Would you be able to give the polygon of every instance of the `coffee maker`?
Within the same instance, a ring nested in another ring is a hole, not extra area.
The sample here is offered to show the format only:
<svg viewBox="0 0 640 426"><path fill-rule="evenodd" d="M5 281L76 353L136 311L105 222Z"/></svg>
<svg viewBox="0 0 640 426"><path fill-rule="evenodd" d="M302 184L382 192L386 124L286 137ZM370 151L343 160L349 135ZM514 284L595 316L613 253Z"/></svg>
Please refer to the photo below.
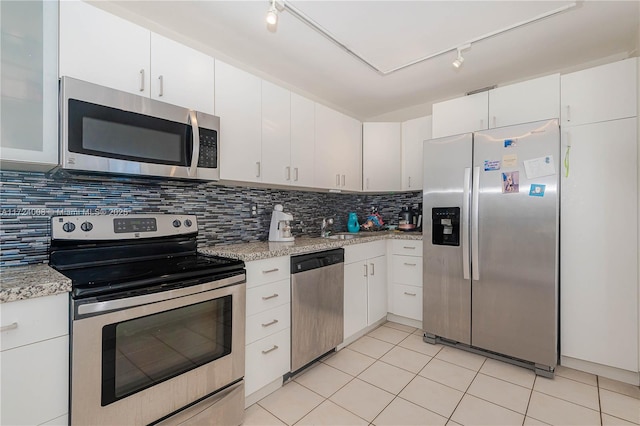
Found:
<svg viewBox="0 0 640 426"><path fill-rule="evenodd" d="M282 204L276 204L273 209L269 234L269 241L273 242L294 241L294 237L291 233L290 221L293 221L293 216L289 213L284 213Z"/></svg>

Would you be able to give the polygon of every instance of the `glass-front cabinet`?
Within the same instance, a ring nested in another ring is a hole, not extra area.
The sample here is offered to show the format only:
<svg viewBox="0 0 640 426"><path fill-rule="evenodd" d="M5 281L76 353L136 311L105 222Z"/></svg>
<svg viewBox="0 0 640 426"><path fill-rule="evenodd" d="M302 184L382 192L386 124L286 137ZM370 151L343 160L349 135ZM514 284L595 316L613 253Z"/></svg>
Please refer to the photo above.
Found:
<svg viewBox="0 0 640 426"><path fill-rule="evenodd" d="M48 171L58 165L58 74L57 70L58 44L58 1L51 0L37 1L23 1L1 0L0 5L0 141L0 169Z"/></svg>

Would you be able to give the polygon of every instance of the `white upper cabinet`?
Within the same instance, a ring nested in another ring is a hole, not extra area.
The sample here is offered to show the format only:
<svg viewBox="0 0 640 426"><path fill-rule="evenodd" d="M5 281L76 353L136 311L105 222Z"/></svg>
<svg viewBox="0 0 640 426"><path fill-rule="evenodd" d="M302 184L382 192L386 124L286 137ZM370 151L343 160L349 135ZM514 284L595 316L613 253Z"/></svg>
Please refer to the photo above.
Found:
<svg viewBox="0 0 640 426"><path fill-rule="evenodd" d="M360 122L354 119L320 104L316 104L315 141L315 186L319 188L355 191L360 191L362 182L362 156L361 143L362 127Z"/></svg>
<svg viewBox="0 0 640 426"><path fill-rule="evenodd" d="M216 60L215 96L216 112L221 119L220 134L220 178L226 180L250 182L259 182L262 178L261 149L262 122L261 111L261 81L258 77Z"/></svg>
<svg viewBox="0 0 640 426"><path fill-rule="evenodd" d="M563 127L637 116L637 58L631 58L621 61L612 63L561 76L561 123Z"/></svg>
<svg viewBox="0 0 640 426"><path fill-rule="evenodd" d="M60 59L59 70L60 76L68 76L123 91L148 97L208 113L214 114L214 58L166 38L84 2L70 0L60 2Z"/></svg>
<svg viewBox="0 0 640 426"><path fill-rule="evenodd" d="M0 28L2 43L0 57L0 84L2 91L0 102L0 168L5 169L48 171L58 165L58 87L57 42L58 3L53 1L38 2L34 1L10 2L0 2L0 14L3 20Z"/></svg>
<svg viewBox="0 0 640 426"><path fill-rule="evenodd" d="M291 92L291 94L291 169L292 177L288 184L296 186L312 187L314 184L314 169L315 137L315 102Z"/></svg>
<svg viewBox="0 0 640 426"><path fill-rule="evenodd" d="M426 116L406 121L402 123L402 190L407 191L414 191L423 189L423 145L425 140L431 139L432 135L432 116Z"/></svg>
<svg viewBox="0 0 640 426"><path fill-rule="evenodd" d="M454 99L439 103L433 104L433 138L437 138L471 132L488 128L488 91L475 94Z"/></svg>
<svg viewBox="0 0 640 426"><path fill-rule="evenodd" d="M149 96L150 90L150 31L84 2L83 1L60 1L59 59L60 76L68 76L131 93Z"/></svg>
<svg viewBox="0 0 640 426"><path fill-rule="evenodd" d="M151 97L162 101L214 115L214 59L210 56L157 34L151 32Z"/></svg>
<svg viewBox="0 0 640 426"><path fill-rule="evenodd" d="M501 87L489 91L489 127L494 128L554 118L559 118L560 94L560 74L555 74Z"/></svg>
<svg viewBox="0 0 640 426"><path fill-rule="evenodd" d="M263 80L262 83L262 182L285 185L293 181L290 152L291 148L291 95L290 91Z"/></svg>
<svg viewBox="0 0 640 426"><path fill-rule="evenodd" d="M372 122L363 124L363 190L372 192L383 191L401 191L401 123L393 122Z"/></svg>

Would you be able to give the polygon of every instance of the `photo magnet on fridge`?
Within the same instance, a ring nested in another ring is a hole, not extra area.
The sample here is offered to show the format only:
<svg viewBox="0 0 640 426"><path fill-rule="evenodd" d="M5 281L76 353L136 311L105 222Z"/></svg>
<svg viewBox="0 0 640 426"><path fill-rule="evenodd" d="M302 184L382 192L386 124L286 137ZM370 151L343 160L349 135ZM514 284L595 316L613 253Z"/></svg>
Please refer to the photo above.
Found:
<svg viewBox="0 0 640 426"><path fill-rule="evenodd" d="M484 160L484 171L491 171L500 170L501 166L501 164L500 160Z"/></svg>
<svg viewBox="0 0 640 426"><path fill-rule="evenodd" d="M529 194L529 196L543 197L545 192L546 185L542 184L531 184Z"/></svg>
<svg viewBox="0 0 640 426"><path fill-rule="evenodd" d="M519 171L514 171L512 172L502 172L502 193L519 193Z"/></svg>

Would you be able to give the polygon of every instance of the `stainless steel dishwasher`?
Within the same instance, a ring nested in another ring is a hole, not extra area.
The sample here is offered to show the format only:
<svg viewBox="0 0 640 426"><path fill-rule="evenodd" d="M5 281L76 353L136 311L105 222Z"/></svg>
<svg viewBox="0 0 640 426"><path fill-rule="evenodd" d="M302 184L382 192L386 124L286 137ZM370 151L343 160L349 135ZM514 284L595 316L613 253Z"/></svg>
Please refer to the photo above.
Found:
<svg viewBox="0 0 640 426"><path fill-rule="evenodd" d="M332 250L291 257L291 371L295 372L322 355L334 348L343 341L344 297L344 249L339 249Z"/></svg>

